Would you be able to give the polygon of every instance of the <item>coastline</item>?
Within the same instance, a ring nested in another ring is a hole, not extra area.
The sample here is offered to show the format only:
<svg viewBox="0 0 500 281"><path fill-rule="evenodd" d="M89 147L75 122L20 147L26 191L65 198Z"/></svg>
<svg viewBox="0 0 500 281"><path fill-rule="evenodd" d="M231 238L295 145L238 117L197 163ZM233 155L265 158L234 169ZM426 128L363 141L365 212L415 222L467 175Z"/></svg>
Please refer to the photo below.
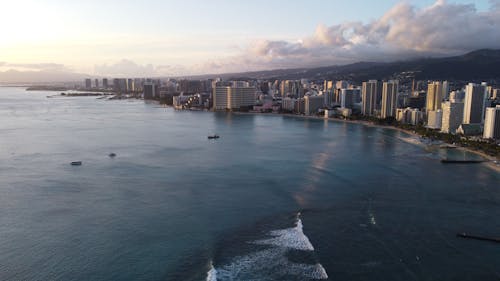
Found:
<svg viewBox="0 0 500 281"><path fill-rule="evenodd" d="M412 131L396 127L375 124L371 122L363 120L349 120L334 118L327 118L316 116L311 116L290 114L270 113L248 112L231 112L232 114L245 115L263 115L280 116L297 118L319 120L325 120L334 122L356 124L363 125L369 127L373 127L398 131L409 135L415 137L421 138L422 136ZM469 148L458 145L456 145L458 150L465 151L470 153L475 154L488 161L480 164L485 166L499 173L500 173L500 165L496 165L494 161L500 161L500 159L493 156L487 155L486 153ZM429 146L422 142L420 143L425 147ZM411 144L418 145L413 143Z"/></svg>

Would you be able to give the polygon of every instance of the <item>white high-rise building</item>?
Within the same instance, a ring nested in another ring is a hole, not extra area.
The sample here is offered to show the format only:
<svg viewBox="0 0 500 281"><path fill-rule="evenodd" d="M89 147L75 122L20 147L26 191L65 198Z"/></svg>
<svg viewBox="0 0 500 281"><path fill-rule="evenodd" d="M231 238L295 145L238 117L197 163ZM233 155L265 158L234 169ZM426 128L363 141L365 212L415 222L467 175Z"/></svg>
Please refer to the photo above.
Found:
<svg viewBox="0 0 500 281"><path fill-rule="evenodd" d="M463 124L479 124L483 122L484 111L485 107L486 95L486 83L479 84L469 83L466 87L465 97L464 102L464 113Z"/></svg>
<svg viewBox="0 0 500 281"><path fill-rule="evenodd" d="M394 117L396 112L397 103L398 85L398 81L391 81L393 80L386 82L383 83L382 94L382 99L381 118Z"/></svg>
<svg viewBox="0 0 500 281"><path fill-rule="evenodd" d="M428 118L427 127L433 129L441 129L442 121L442 110L440 109L438 110L428 111Z"/></svg>
<svg viewBox="0 0 500 281"><path fill-rule="evenodd" d="M442 103L442 118L441 131L445 133L450 133L455 134L457 129L461 125L463 118L464 103L458 102L449 101Z"/></svg>
<svg viewBox="0 0 500 281"><path fill-rule="evenodd" d="M440 81L437 81L433 82L428 84L428 85L426 101L426 110L427 112L431 111L435 111L439 109L441 109L441 104L443 97L443 85Z"/></svg>
<svg viewBox="0 0 500 281"><path fill-rule="evenodd" d="M484 127L483 138L488 139L492 139L499 140L500 138L500 105L495 106L497 107L492 107L486 108L485 120Z"/></svg>
<svg viewBox="0 0 500 281"><path fill-rule="evenodd" d="M238 110L242 107L251 106L255 104L256 98L256 92L255 88L251 87L236 87L222 86L218 86L213 89L213 109L217 111L220 110Z"/></svg>

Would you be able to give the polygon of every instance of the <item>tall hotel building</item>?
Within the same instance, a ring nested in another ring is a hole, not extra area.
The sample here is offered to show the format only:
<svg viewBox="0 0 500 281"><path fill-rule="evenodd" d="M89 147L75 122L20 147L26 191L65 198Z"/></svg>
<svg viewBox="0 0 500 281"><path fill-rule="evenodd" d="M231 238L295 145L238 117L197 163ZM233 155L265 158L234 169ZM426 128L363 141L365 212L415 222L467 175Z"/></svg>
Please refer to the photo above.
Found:
<svg viewBox="0 0 500 281"><path fill-rule="evenodd" d="M483 138L488 139L492 139L499 140L500 138L500 105L498 105L495 107L486 108L486 111L484 127Z"/></svg>
<svg viewBox="0 0 500 281"><path fill-rule="evenodd" d="M469 83L466 87L465 97L464 102L464 111L463 124L479 124L483 122L483 118L484 114L486 97L486 83L479 84Z"/></svg>
<svg viewBox="0 0 500 281"><path fill-rule="evenodd" d="M427 112L431 111L435 111L439 109L441 109L441 105L443 97L443 88L444 88L441 82L436 81L428 84L427 94L426 101L426 110Z"/></svg>
<svg viewBox="0 0 500 281"><path fill-rule="evenodd" d="M457 102L451 99L449 101L442 103L442 119L441 132L446 133L450 133L455 134L457 129L461 125L463 118L464 106L464 102Z"/></svg>
<svg viewBox="0 0 500 281"><path fill-rule="evenodd" d="M381 95L381 83L376 80L370 80L367 82L362 82L362 114L368 116L374 116L380 102L379 98Z"/></svg>
<svg viewBox="0 0 500 281"><path fill-rule="evenodd" d="M251 106L255 105L256 95L255 96L256 91L254 87L240 87L220 86L216 86L213 90L213 108L215 111L226 110L238 110L242 107Z"/></svg>
<svg viewBox="0 0 500 281"><path fill-rule="evenodd" d="M383 83L382 94L381 118L394 117L395 117L397 104L398 85L398 81L392 81L391 79L391 81Z"/></svg>

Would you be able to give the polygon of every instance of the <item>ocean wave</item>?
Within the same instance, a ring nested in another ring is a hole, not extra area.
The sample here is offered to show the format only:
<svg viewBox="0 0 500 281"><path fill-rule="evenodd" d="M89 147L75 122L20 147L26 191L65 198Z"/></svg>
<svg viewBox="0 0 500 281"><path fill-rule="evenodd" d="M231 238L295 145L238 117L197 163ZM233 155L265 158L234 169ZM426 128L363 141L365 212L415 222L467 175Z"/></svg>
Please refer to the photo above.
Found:
<svg viewBox="0 0 500 281"><path fill-rule="evenodd" d="M274 230L269 233L270 236L273 236L273 238L254 241L253 243L261 245L272 245L280 247L288 248L292 249L308 251L314 251L314 248L308 238L303 231L303 225L301 220L298 216L295 227L286 229L278 230Z"/></svg>
<svg viewBox="0 0 500 281"><path fill-rule="evenodd" d="M208 271L206 281L217 281L217 271L213 265L212 261L210 264L210 270Z"/></svg>
<svg viewBox="0 0 500 281"><path fill-rule="evenodd" d="M234 257L230 263L214 268L212 265L210 270L207 274L207 281L246 280L253 280L257 281L272 280L308 280L306 279L321 280L328 279L327 273L323 266L319 263L308 264L292 262L287 258L287 254L290 250L309 251L315 251L313 246L303 231L303 226L299 213L297 216L295 227L271 231L267 234L273 238L252 241L248 244L263 245L270 246L269 248L251 253L246 255Z"/></svg>

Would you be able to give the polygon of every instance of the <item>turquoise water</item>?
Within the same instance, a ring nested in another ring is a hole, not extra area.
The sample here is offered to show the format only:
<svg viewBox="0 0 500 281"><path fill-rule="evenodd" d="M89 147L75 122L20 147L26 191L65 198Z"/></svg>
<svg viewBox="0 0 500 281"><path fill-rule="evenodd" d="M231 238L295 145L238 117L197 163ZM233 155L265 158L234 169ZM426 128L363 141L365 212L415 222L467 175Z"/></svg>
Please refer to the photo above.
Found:
<svg viewBox="0 0 500 281"><path fill-rule="evenodd" d="M53 93L25 91L21 88L0 88L0 280L402 280L498 280L500 276L500 252L497 244L456 238L457 232L500 237L500 195L499 174L482 165L443 165L437 160L442 152L427 151L404 140L409 137L401 132L352 124L276 116L240 115L221 113L178 111L138 100L108 101L92 97L70 98L45 98ZM221 135L219 140L206 140L209 134ZM70 166L70 161L83 161L83 166ZM107 156L112 152L118 154L114 159Z"/></svg>

